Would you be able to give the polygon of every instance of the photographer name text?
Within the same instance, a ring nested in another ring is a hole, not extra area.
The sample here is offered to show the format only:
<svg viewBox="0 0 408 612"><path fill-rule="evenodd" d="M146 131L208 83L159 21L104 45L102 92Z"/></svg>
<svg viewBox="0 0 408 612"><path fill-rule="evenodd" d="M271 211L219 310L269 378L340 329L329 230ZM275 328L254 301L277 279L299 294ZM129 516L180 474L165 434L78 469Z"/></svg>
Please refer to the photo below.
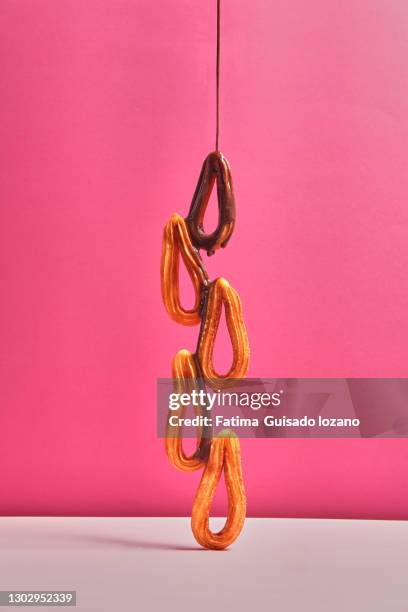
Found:
<svg viewBox="0 0 408 612"><path fill-rule="evenodd" d="M319 415L316 419L306 416L307 415L297 418L283 416L281 417L276 417L272 415L266 415L263 419L253 418L246 418L238 416L226 417L222 415L217 415L213 417L206 415L200 415L190 418L181 417L174 414L169 416L169 425L172 427L210 427L214 426L227 428L232 427L258 427L262 424L267 427L291 427L295 428L314 427L360 427L360 420L357 418L347 418L323 417Z"/></svg>

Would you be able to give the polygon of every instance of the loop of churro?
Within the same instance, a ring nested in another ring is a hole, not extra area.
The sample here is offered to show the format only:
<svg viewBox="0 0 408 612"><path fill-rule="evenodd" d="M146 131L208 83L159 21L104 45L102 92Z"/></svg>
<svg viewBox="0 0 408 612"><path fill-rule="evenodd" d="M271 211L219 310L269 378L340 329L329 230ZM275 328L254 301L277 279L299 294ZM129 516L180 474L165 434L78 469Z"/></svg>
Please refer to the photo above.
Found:
<svg viewBox="0 0 408 612"><path fill-rule="evenodd" d="M212 442L210 454L197 491L193 507L191 524L193 533L198 543L207 548L218 549L224 549L233 543L239 535L244 523L246 511L246 499L241 466L240 447L238 437L216 437ZM209 525L209 517L212 501L223 470L228 498L228 510L226 523L219 533L212 532Z"/></svg>
<svg viewBox="0 0 408 612"><path fill-rule="evenodd" d="M197 428L197 447L195 452L189 458L185 453L183 447L180 427L171 427L168 423L165 442L167 455L170 462L174 467L182 471L194 471L201 468L208 454L210 444L211 440L203 436L202 428ZM180 393L187 393L198 386L197 381L197 373L194 358L190 351L183 349L178 352L174 358L173 363L173 375L175 392ZM180 406L177 410L172 412L173 415L183 418L186 411L186 406ZM199 408L196 408L196 412L199 413Z"/></svg>
<svg viewBox="0 0 408 612"><path fill-rule="evenodd" d="M216 249L225 247L229 240L233 231L235 223L235 203L231 173L229 164L225 157L218 150L209 154L204 162L193 198L189 213L186 220L193 243L198 248L206 249L208 255L212 255ZM217 184L218 212L218 223L216 229L210 234L205 233L203 225L206 210L215 180Z"/></svg>
<svg viewBox="0 0 408 612"><path fill-rule="evenodd" d="M185 221L180 215L174 213L164 229L161 265L161 286L163 302L168 313L173 320L184 325L194 326L200 322L200 315L199 311L201 299L202 287L207 284L208 278L202 264L200 256L192 244ZM181 307L179 291L179 262L180 254L183 260L194 287L195 301L193 308L187 309Z"/></svg>
<svg viewBox="0 0 408 612"><path fill-rule="evenodd" d="M210 287L203 325L200 334L198 345L198 356L205 381L213 388L219 387L229 379L236 379L245 377L249 364L249 344L242 313L242 305L238 294L225 279L219 278L212 283ZM223 304L224 304L226 321L232 345L233 357L232 365L226 374L218 374L213 365L213 352Z"/></svg>

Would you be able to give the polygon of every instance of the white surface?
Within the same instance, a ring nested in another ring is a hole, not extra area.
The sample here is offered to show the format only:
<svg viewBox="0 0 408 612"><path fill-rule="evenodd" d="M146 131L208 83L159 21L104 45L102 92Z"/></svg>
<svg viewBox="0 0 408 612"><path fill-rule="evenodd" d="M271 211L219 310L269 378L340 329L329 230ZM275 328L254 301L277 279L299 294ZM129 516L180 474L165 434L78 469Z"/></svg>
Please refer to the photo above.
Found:
<svg viewBox="0 0 408 612"><path fill-rule="evenodd" d="M0 518L0 590L77 590L78 609L88 611L128 612L157 610L198 612L205 609L215 612L245 610L337 612L408 612L408 525L404 522L262 519L248 519L241 537L229 551L204 551L197 547L190 532L189 519L165 518Z"/></svg>

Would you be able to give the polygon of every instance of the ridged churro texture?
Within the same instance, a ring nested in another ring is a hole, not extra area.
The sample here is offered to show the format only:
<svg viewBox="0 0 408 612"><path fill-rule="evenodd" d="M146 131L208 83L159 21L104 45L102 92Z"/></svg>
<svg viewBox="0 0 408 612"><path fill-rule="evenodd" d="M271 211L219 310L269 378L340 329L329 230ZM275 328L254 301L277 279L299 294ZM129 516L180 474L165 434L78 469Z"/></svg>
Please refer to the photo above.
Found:
<svg viewBox="0 0 408 612"><path fill-rule="evenodd" d="M165 443L167 455L170 462L174 467L182 471L194 471L204 466L201 458L197 457L196 452L190 457L186 456L183 447L180 428L178 427L173 428L168 425ZM180 393L185 393L189 392L196 387L197 373L193 355L187 350L183 349L178 352L174 358L173 363L172 374L175 381L175 392ZM172 413L182 419L186 411L186 407L182 406L177 410ZM198 440L197 449L198 450L201 438L199 431L197 436Z"/></svg>
<svg viewBox="0 0 408 612"><path fill-rule="evenodd" d="M184 218L174 213L164 229L161 268L161 286L163 302L168 313L175 322L184 325L196 325L200 322L199 307L202 287L207 281L207 277L203 268L200 264L200 258L197 250L193 248ZM179 273L180 255L185 265L192 282L195 294L195 302L192 309L184 309L180 302L179 287Z"/></svg>
<svg viewBox="0 0 408 612"><path fill-rule="evenodd" d="M249 364L249 344L243 317L241 301L238 294L224 278L218 278L210 286L206 311L198 348L198 355L203 375L207 383L213 388L218 389L230 379L237 379L245 377ZM219 374L215 369L213 363L213 352L223 305L225 309L225 317L232 345L233 359L231 367L226 374Z"/></svg>
<svg viewBox="0 0 408 612"><path fill-rule="evenodd" d="M219 248L225 247L233 231L235 220L235 203L229 164L222 154L217 151L206 156L187 219L174 213L164 229L161 265L161 285L163 301L169 315L174 321L183 325L195 325L201 322L196 354L182 348L174 357L172 370L175 392L184 393L204 385L218 390L234 380L246 376L249 363L249 345L239 295L223 277L210 282L199 253L199 248L205 248L209 256ZM189 457L184 452L180 427L170 426L169 420L165 440L167 456L173 466L182 471L193 471L203 468L203 473L192 511L192 531L198 543L207 548L224 549L234 542L241 532L245 520L246 506L244 483L242 473L239 441L232 432L213 438L213 432L207 428L197 428L197 450ZM224 306L227 326L232 346L233 357L231 366L225 374L218 373L213 366L213 353L221 315ZM228 509L226 523L218 533L212 532L209 525L211 504L223 471L228 497ZM194 288L195 300L193 308L185 309L180 303L179 280L180 257L186 267ZM217 184L218 210L218 226L212 234L206 234L203 227L205 213L215 180ZM187 408L183 406L170 413L183 418ZM202 408L198 406L194 411L199 415Z"/></svg>
<svg viewBox="0 0 408 612"><path fill-rule="evenodd" d="M199 487L197 491L193 507L191 524L193 533L198 543L207 548L218 549L225 549L235 541L243 529L246 511L246 499L241 464L240 447L238 437L216 437L212 442L210 454L203 473ZM212 502L223 470L228 498L228 513L226 522L222 530L217 533L212 532L209 526L209 518Z"/></svg>

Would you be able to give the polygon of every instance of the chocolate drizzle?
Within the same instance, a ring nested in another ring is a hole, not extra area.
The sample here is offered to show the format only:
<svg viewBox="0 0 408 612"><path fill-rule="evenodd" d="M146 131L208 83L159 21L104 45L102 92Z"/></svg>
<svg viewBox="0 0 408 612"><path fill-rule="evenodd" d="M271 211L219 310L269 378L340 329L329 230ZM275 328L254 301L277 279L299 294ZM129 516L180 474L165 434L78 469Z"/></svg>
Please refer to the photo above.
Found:
<svg viewBox="0 0 408 612"><path fill-rule="evenodd" d="M228 162L221 152L216 151L209 154L204 161L198 182L186 221L193 245L198 249L205 249L208 255L212 255L217 250L226 246L232 234L235 223L235 201L230 167ZM216 229L210 234L205 233L203 225L206 210L215 181L217 185L218 213L218 223Z"/></svg>

